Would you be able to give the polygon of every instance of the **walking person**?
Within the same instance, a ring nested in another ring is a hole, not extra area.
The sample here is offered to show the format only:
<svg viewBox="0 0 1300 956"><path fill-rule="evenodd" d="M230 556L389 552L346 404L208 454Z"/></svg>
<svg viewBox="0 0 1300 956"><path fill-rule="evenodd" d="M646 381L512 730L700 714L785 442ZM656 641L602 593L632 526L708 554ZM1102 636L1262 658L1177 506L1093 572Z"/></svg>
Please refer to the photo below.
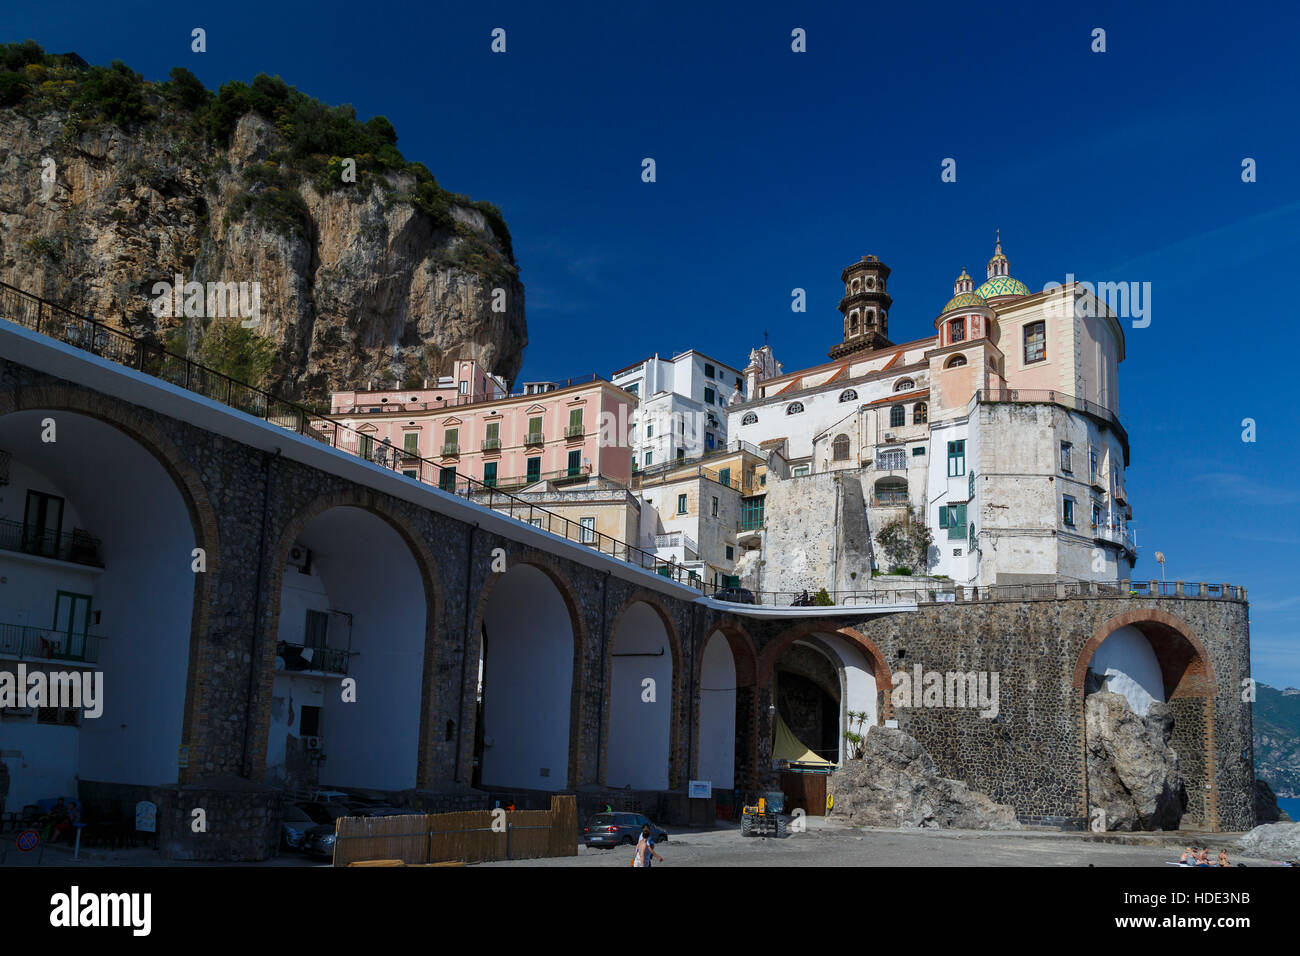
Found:
<svg viewBox="0 0 1300 956"><path fill-rule="evenodd" d="M648 824L643 826L636 848L632 866L650 868L654 859L663 862L663 858L654 850L654 841Z"/></svg>

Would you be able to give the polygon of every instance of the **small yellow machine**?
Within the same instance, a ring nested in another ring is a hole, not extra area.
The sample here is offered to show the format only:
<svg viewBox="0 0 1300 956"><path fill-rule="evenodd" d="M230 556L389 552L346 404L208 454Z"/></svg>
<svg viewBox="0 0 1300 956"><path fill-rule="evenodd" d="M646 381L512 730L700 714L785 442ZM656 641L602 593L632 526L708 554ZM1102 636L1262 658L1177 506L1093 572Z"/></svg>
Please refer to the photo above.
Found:
<svg viewBox="0 0 1300 956"><path fill-rule="evenodd" d="M742 836L767 836L784 837L786 833L786 822L781 815L768 810L766 798L760 797L756 806L744 806L741 821L741 830Z"/></svg>

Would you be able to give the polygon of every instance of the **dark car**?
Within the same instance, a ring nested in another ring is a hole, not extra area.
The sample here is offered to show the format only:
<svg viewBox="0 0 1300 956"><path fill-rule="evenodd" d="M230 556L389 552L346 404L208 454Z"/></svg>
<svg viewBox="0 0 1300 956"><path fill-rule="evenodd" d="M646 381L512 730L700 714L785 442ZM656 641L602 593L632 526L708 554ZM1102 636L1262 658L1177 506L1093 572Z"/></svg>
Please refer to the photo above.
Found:
<svg viewBox="0 0 1300 956"><path fill-rule="evenodd" d="M667 832L656 826L643 815L625 812L595 814L588 820L581 833L582 842L589 847L611 847L623 845L633 845L637 843L643 826L649 825L654 842L661 843L668 839Z"/></svg>
<svg viewBox="0 0 1300 956"><path fill-rule="evenodd" d="M332 860L336 841L336 830L334 826L328 826L320 825L312 828L305 833L302 840L301 849L305 855L317 859Z"/></svg>
<svg viewBox="0 0 1300 956"><path fill-rule="evenodd" d="M753 592L745 588L737 587L728 587L720 590L713 596L716 600L747 604L759 604Z"/></svg>
<svg viewBox="0 0 1300 956"><path fill-rule="evenodd" d="M282 808L281 825L281 843L283 848L300 850L306 833L313 828L319 826L319 822L297 804L289 804Z"/></svg>

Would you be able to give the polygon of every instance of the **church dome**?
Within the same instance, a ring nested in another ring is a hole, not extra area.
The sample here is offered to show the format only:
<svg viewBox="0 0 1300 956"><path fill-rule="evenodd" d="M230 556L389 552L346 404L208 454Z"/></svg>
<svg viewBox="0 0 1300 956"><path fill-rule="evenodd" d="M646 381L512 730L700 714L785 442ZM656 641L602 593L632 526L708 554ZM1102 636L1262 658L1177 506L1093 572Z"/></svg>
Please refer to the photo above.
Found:
<svg viewBox="0 0 1300 956"><path fill-rule="evenodd" d="M992 298L1002 296L1027 296L1031 294L1029 289L1023 282L1008 275L999 275L991 278L977 289L974 294L986 300Z"/></svg>
<svg viewBox="0 0 1300 956"><path fill-rule="evenodd" d="M980 294L972 292L961 292L951 298L941 311L941 315L958 309L973 308L987 308L987 304Z"/></svg>

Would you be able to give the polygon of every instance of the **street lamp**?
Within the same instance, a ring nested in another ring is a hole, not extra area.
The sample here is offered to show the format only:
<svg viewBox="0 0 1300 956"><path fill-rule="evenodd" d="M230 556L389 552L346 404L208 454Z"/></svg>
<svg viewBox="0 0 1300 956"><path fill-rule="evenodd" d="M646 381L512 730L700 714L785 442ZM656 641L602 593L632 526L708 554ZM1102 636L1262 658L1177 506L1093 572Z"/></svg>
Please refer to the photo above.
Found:
<svg viewBox="0 0 1300 956"><path fill-rule="evenodd" d="M1166 561L1164 553L1160 551L1156 551L1154 555L1156 561L1160 564L1162 571L1162 585L1165 581L1165 561Z"/></svg>

